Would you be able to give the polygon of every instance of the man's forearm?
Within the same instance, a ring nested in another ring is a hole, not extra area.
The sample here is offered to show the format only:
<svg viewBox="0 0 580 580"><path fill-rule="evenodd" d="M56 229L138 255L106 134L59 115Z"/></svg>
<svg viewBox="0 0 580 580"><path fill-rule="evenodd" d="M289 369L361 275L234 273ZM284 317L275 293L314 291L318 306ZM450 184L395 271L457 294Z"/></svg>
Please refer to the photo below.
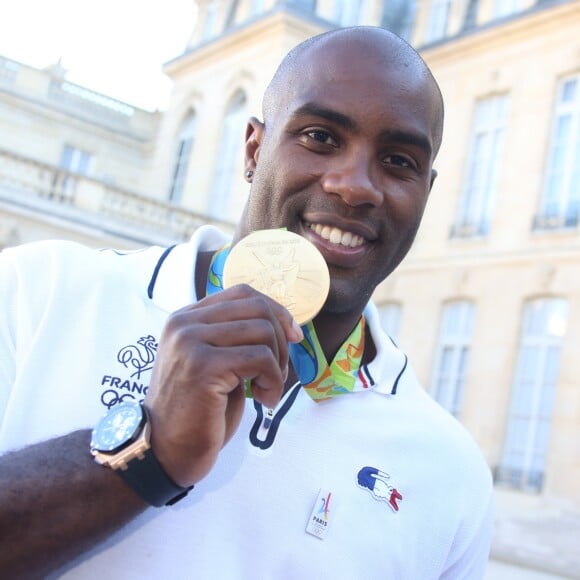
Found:
<svg viewBox="0 0 580 580"><path fill-rule="evenodd" d="M145 509L147 505L110 470L94 463L89 452L90 431L79 431L0 456L0 568L3 578L41 577L99 543Z"/></svg>

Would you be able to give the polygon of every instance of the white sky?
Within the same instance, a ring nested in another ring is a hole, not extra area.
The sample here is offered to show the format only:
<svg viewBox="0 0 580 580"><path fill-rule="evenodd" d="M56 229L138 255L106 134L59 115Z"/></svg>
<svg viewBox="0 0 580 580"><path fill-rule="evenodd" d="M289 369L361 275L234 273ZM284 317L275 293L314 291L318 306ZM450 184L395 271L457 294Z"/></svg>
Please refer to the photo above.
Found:
<svg viewBox="0 0 580 580"><path fill-rule="evenodd" d="M163 109L166 105L171 83L161 71L162 64L182 54L194 26L195 14L195 0L0 0L0 55L40 68L56 63L60 59L64 68L68 70L67 79L71 81L148 110Z"/></svg>

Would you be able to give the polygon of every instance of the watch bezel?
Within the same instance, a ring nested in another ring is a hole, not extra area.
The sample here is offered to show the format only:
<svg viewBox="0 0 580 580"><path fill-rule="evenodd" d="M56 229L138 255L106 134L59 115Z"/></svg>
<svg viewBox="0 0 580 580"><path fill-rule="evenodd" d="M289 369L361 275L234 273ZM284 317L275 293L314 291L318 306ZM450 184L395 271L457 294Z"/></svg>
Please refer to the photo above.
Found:
<svg viewBox="0 0 580 580"><path fill-rule="evenodd" d="M108 455L114 455L120 452L136 441L143 430L147 417L144 409L141 403L131 402L122 402L111 408L99 421L93 430L91 441L91 452ZM113 446L108 445L103 442L103 433L105 429L110 428L113 418L122 412L129 410L134 414L135 421L133 426L121 440Z"/></svg>

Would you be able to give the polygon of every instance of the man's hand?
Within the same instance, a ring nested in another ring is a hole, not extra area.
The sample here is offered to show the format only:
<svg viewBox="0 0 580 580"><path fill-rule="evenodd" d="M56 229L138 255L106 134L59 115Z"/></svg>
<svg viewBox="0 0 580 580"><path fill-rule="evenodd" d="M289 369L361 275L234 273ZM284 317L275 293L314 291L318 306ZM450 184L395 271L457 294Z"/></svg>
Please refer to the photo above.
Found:
<svg viewBox="0 0 580 580"><path fill-rule="evenodd" d="M152 445L156 456L170 477L181 486L194 485L209 473L220 451L239 426L244 406L244 379L250 379L253 398L269 407L274 407L281 398L288 369L288 342L299 342L302 338L302 332L287 310L269 298L245 285L239 285L209 297L176 312L169 317L162 335L145 404L151 417Z"/></svg>

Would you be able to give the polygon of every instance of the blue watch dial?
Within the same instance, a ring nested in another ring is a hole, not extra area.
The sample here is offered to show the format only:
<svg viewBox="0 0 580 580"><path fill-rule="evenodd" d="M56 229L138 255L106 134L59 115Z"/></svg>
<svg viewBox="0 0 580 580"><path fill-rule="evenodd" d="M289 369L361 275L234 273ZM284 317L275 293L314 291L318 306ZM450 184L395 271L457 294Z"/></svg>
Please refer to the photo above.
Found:
<svg viewBox="0 0 580 580"><path fill-rule="evenodd" d="M144 412L140 404L136 403L122 403L113 407L109 411L100 421L94 429L92 438L91 447L99 451L106 452L118 451L133 441L135 437L140 431L144 421Z"/></svg>

